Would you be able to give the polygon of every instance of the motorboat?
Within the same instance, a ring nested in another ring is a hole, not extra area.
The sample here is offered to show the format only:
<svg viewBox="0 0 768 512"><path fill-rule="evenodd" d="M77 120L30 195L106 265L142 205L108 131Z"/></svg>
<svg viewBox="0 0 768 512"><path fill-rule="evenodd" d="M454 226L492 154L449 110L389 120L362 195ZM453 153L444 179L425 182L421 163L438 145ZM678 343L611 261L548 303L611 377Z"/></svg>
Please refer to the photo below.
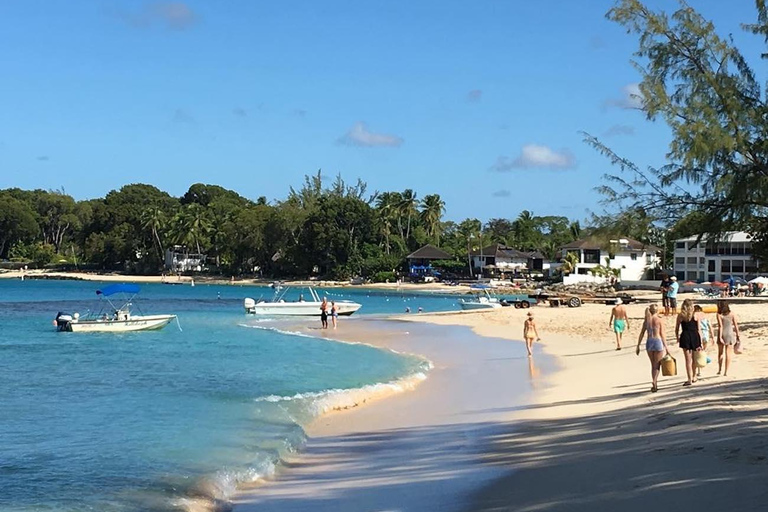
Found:
<svg viewBox="0 0 768 512"><path fill-rule="evenodd" d="M295 287L279 285L273 285L275 292L273 299L269 300L244 298L244 308L246 313L263 316L320 316L322 301L313 287ZM361 308L361 304L346 300L334 300L339 317L351 315ZM286 300L290 293L294 298L297 289L299 293L297 300ZM327 299L327 313L331 314L331 301ZM303 296L305 289L309 297Z"/></svg>
<svg viewBox="0 0 768 512"><path fill-rule="evenodd" d="M102 297L109 307L102 307L99 312L81 317L79 313L70 314L59 312L54 320L54 324L59 331L74 332L126 332L161 329L177 317L176 315L166 314L149 315L135 314L132 309L134 305L132 301L140 289L138 285L132 284L113 284L96 291L96 294ZM119 306L110 298L115 295L122 295L124 299Z"/></svg>
<svg viewBox="0 0 768 512"><path fill-rule="evenodd" d="M476 310L497 309L502 307L500 300L496 297L490 294L488 290L488 286L482 285L471 285L470 290L471 298L463 298L458 301L463 310Z"/></svg>

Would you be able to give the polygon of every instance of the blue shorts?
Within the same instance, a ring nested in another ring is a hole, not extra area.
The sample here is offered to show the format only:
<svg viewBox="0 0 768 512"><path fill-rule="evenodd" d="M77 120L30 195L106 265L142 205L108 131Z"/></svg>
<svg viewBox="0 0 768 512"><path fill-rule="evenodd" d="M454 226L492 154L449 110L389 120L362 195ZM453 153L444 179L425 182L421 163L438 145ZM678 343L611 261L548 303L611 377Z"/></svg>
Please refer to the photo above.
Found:
<svg viewBox="0 0 768 512"><path fill-rule="evenodd" d="M648 338L646 342L646 351L664 351L664 346L662 340L658 338Z"/></svg>

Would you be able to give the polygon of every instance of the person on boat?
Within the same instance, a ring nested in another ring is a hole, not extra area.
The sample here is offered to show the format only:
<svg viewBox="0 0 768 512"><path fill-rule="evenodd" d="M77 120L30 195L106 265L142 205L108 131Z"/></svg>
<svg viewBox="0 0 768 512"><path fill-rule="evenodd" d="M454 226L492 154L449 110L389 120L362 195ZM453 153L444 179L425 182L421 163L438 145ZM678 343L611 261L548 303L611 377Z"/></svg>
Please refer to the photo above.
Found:
<svg viewBox="0 0 768 512"><path fill-rule="evenodd" d="M303 294L300 294L298 300L298 302L303 302L305 301L304 298Z"/></svg>
<svg viewBox="0 0 768 512"><path fill-rule="evenodd" d="M338 309L335 303L335 301L331 301L331 314L333 329L337 328Z"/></svg>
<svg viewBox="0 0 768 512"><path fill-rule="evenodd" d="M726 300L718 300L717 306L718 334L718 376L722 371L723 376L727 376L730 365L732 353L740 353L737 349L740 344L740 338L738 322L734 314L731 310Z"/></svg>
<svg viewBox="0 0 768 512"><path fill-rule="evenodd" d="M524 323L523 331L523 335L525 340L527 352L529 357L533 356L532 355L532 345L535 340L540 340L535 322L533 316L531 312L527 313L527 318Z"/></svg>
<svg viewBox="0 0 768 512"><path fill-rule="evenodd" d="M661 361L665 354L669 353L665 340L664 325L660 316L657 304L652 304L646 311L645 320L639 335L635 353L639 356L640 350L640 345L645 334L647 334L646 346L646 350L651 366L652 385L651 392L656 392L658 389L658 377L661 365Z"/></svg>
<svg viewBox="0 0 768 512"><path fill-rule="evenodd" d="M629 328L629 323L626 308L623 304L621 298L617 298L615 302L616 305L612 308L611 315L609 322L609 328L612 328L616 337L616 350L621 350L621 343L623 332Z"/></svg>
<svg viewBox="0 0 768 512"><path fill-rule="evenodd" d="M328 312L329 306L326 297L323 297L320 308L321 314L321 321L322 329L328 329Z"/></svg>
<svg viewBox="0 0 768 512"><path fill-rule="evenodd" d="M681 309L676 321L675 334L679 346L684 352L686 368L687 380L683 385L688 386L697 381L694 365L694 352L701 349L702 343L700 321L703 315L694 311L693 301L690 299L684 299ZM670 306L674 309L674 303Z"/></svg>

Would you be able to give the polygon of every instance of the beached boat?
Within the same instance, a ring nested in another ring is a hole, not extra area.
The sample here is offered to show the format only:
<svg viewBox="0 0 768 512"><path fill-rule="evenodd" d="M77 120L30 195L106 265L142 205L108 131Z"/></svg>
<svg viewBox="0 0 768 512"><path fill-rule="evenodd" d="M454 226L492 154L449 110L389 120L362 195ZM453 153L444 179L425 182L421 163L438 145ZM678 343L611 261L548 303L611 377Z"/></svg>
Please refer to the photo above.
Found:
<svg viewBox="0 0 768 512"><path fill-rule="evenodd" d="M261 299L255 300L247 297L244 301L244 308L247 314L266 316L320 316L322 301L313 287L295 287L279 285L273 285L275 292L273 299L269 301ZM351 315L361 308L361 304L346 300L335 300L338 315L343 316ZM289 292L297 293L297 289L299 294L297 300L286 300ZM329 299L327 311L330 315L331 308ZM308 300L305 300L304 293L305 289L308 294Z"/></svg>
<svg viewBox="0 0 768 512"><path fill-rule="evenodd" d="M488 287L484 285L472 285L470 288L470 294L473 295L469 298L459 300L459 304L463 310L497 309L502 307L500 300L496 297L491 295L488 290Z"/></svg>
<svg viewBox="0 0 768 512"><path fill-rule="evenodd" d="M102 307L99 312L82 318L78 312L71 315L59 312L56 317L54 323L59 331L74 332L125 332L161 329L173 320L177 318L176 315L164 314L152 315L134 314L132 310L133 300L140 289L138 285L130 284L115 284L96 291L97 295L103 297L109 306L108 308ZM120 293L124 298L121 306L117 307L109 297Z"/></svg>

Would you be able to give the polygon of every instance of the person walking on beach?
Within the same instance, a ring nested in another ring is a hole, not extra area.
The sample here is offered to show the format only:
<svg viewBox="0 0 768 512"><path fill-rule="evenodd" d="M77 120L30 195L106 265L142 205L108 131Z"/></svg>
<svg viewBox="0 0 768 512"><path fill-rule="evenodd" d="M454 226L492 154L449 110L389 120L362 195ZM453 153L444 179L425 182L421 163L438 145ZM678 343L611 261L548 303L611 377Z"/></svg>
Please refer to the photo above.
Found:
<svg viewBox="0 0 768 512"><path fill-rule="evenodd" d="M332 321L333 329L337 328L338 309L335 303L335 301L331 301L331 317Z"/></svg>
<svg viewBox="0 0 768 512"><path fill-rule="evenodd" d="M639 355L640 351L640 345L643 339L643 335L647 333L646 347L646 352L649 358L651 366L652 385L651 392L656 392L658 389L658 376L660 371L661 361L665 354L669 353L665 340L664 324L659 314L658 308L656 304L652 304L646 311L646 319L639 335L635 354Z"/></svg>
<svg viewBox="0 0 768 512"><path fill-rule="evenodd" d="M623 332L629 328L629 323L626 308L623 304L621 298L616 298L616 304L612 309L609 321L609 328L612 328L616 337L616 351L621 350L621 343Z"/></svg>
<svg viewBox="0 0 768 512"><path fill-rule="evenodd" d="M692 299L684 299L681 309L676 321L675 334L678 341L678 345L684 351L687 379L683 386L689 386L697 381L694 365L694 352L700 350L702 345L701 336L700 323L701 313L695 313Z"/></svg>
<svg viewBox="0 0 768 512"><path fill-rule="evenodd" d="M679 285L677 282L677 276L670 276L670 283L667 292L668 306L671 311L672 316L678 314L677 307L677 294L679 289Z"/></svg>
<svg viewBox="0 0 768 512"><path fill-rule="evenodd" d="M534 319L533 315L530 311L527 315L527 319L524 323L523 331L523 335L525 340L527 352L529 357L533 356L532 355L532 345L534 340L539 341L540 339Z"/></svg>
<svg viewBox="0 0 768 512"><path fill-rule="evenodd" d="M701 316L699 321L701 334L702 346L702 350L706 351L711 343L712 341L712 329L709 320L700 305L695 305L693 310ZM697 377L701 377L701 369L699 366L697 369Z"/></svg>
<svg viewBox="0 0 768 512"><path fill-rule="evenodd" d="M666 274L662 274L662 280L660 284L660 289L662 296L662 305L664 309L664 315L669 315L670 313L668 296L667 295L669 288L671 282Z"/></svg>
<svg viewBox="0 0 768 512"><path fill-rule="evenodd" d="M726 300L718 300L717 305L718 311L717 315L718 327L718 370L717 374L727 376L730 365L732 353L739 353L736 349L740 341L740 337L738 323Z"/></svg>
<svg viewBox="0 0 768 512"><path fill-rule="evenodd" d="M328 329L328 308L329 306L326 297L323 297L320 308L321 314L321 321L322 329Z"/></svg>

